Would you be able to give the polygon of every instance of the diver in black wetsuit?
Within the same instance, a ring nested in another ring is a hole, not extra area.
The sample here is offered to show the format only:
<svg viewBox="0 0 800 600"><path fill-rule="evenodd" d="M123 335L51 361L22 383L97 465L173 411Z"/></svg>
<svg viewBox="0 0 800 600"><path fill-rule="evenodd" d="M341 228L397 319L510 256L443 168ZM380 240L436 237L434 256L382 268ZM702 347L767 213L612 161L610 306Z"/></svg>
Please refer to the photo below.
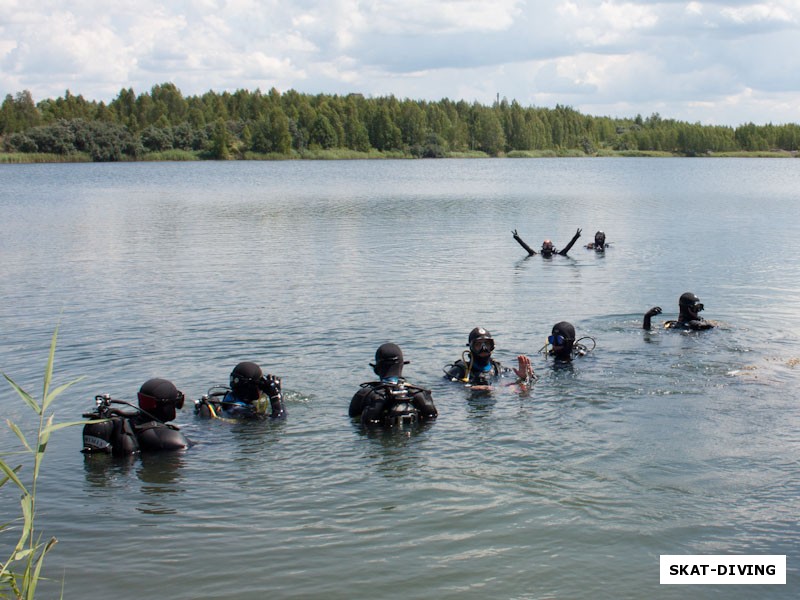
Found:
<svg viewBox="0 0 800 600"><path fill-rule="evenodd" d="M270 374L265 376L260 366L253 362L246 361L236 364L229 377L230 387L218 386L200 400L195 402L195 413L202 417L216 417L223 415L230 418L245 419L257 419L267 417L273 420L285 419L287 414L283 403L281 378ZM268 404L271 412L267 415Z"/></svg>
<svg viewBox="0 0 800 600"><path fill-rule="evenodd" d="M402 377L403 366L409 362L403 360L402 350L394 343L384 343L375 352L375 364L370 365L381 380L374 382L367 382L362 384L351 400L348 413L351 418L360 418L361 423L366 426L389 426L420 421L429 421L437 418L438 412L434 404L430 390L408 384Z"/></svg>
<svg viewBox="0 0 800 600"><path fill-rule="evenodd" d="M597 252L603 252L610 246L606 242L606 234L602 231L597 231L593 242L586 245L585 248L593 250Z"/></svg>
<svg viewBox="0 0 800 600"><path fill-rule="evenodd" d="M575 358L586 355L594 349L595 345L594 339L588 336L577 340L574 326L570 322L563 321L554 325L548 338L548 342L542 350L549 356L560 362L570 362ZM590 349L582 343L583 340L591 340L593 345Z"/></svg>
<svg viewBox="0 0 800 600"><path fill-rule="evenodd" d="M138 394L138 408L128 402L113 400L108 395L96 397L97 407L94 411L83 416L92 419L106 419L102 422L86 424L83 430L84 453L103 453L121 456L142 452L173 450L180 450L188 447L189 443L177 427L166 423L176 418L176 409L183 408L184 396L170 381L158 378L148 380L142 385ZM111 404L127 405L135 410L126 411L113 408Z"/></svg>
<svg viewBox="0 0 800 600"><path fill-rule="evenodd" d="M446 379L465 383L472 387L489 387L495 381L503 376L516 375L518 383L528 383L535 381L536 377L528 357L524 355L517 356L518 368L514 369L508 368L492 358L495 344L491 334L483 328L475 327L468 336L468 350L463 353L461 359L450 365L445 366L444 370Z"/></svg>
<svg viewBox="0 0 800 600"><path fill-rule="evenodd" d="M692 292L686 292L679 297L679 315L677 320L671 320L664 322L664 328L671 329L696 330L706 330L715 327L714 323L704 319L699 316L699 312L704 311L704 305L700 302L698 297ZM657 306L652 308L644 315L643 324L643 329L647 330L651 330L651 318L656 315L661 314L662 308Z"/></svg>
<svg viewBox="0 0 800 600"><path fill-rule="evenodd" d="M560 251L555 248L551 240L547 239L543 242L540 253L543 257L548 258L556 254L566 256L569 251L573 246L581 234L581 229L577 229L576 233L566 247ZM527 251L530 256L538 254L526 244L517 233L517 230L513 230L512 234L515 240Z"/></svg>

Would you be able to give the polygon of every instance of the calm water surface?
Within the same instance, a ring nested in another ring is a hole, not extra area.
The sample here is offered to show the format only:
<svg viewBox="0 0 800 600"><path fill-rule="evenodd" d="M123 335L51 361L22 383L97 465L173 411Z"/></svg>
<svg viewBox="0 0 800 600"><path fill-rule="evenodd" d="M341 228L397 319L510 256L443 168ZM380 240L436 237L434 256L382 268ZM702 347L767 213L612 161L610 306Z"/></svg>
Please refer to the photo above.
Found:
<svg viewBox="0 0 800 600"><path fill-rule="evenodd" d="M290 418L281 424L205 422L184 409L176 421L196 445L185 453L117 461L83 458L79 428L59 432L48 449L38 507L40 527L61 540L48 558L42 596L73 598L360 598L795 598L800 588L800 415L796 393L800 370L800 160L630 159L508 160L486 160L1 166L0 178L0 369L38 395L50 337L60 321L55 382L86 376L58 400L57 419L77 420L99 392L130 400L148 377L165 376L195 399L242 360L253 360L284 379ZM439 421L409 433L364 433L346 418L348 401L361 381L370 380L374 350L384 341L396 341L406 352L408 380L433 389ZM660 554L787 554L787 586L659 586ZM497 359L509 364L518 353L530 354L540 379L529 393L509 388L478 396L441 379L442 366L460 357L469 330L479 324L494 333ZM655 304L671 319L685 290L697 293L720 328L700 334L640 330L642 314ZM598 341L595 353L560 371L538 353L554 323L563 319ZM567 258L526 257L510 235L513 228L534 248L550 237L561 248L581 226L585 244L602 228L613 246L603 256L576 246ZM9 387L0 394L6 416L31 428L33 421ZM3 522L18 514L17 499L6 485L0 492ZM16 437L3 428L0 450L16 448Z"/></svg>

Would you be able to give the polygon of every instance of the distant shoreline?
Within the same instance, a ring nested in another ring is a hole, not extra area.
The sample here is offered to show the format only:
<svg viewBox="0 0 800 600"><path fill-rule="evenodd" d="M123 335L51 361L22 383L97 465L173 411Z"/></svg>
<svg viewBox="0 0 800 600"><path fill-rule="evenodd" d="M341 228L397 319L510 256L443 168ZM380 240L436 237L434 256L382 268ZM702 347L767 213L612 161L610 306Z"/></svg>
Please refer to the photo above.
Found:
<svg viewBox="0 0 800 600"><path fill-rule="evenodd" d="M514 151L494 157L481 151L467 152L451 152L440 158L420 158L404 152L361 152L344 149L310 150L302 153L282 154L260 154L249 152L228 160L261 161L332 160L389 160L393 159L424 160L503 158L513 159L526 158L620 158L643 157L678 158L798 158L798 151L761 151L747 152L743 151L710 153L691 155L654 151L616 151L608 150L592 154L588 154L575 150L568 150L560 152L550 150L534 151ZM0 153L0 164L30 164L81 163L93 162L88 153L75 153L64 155L36 153ZM172 162L219 161L201 152L174 150L163 152L145 154L137 159L125 159L121 161L104 161L108 162Z"/></svg>

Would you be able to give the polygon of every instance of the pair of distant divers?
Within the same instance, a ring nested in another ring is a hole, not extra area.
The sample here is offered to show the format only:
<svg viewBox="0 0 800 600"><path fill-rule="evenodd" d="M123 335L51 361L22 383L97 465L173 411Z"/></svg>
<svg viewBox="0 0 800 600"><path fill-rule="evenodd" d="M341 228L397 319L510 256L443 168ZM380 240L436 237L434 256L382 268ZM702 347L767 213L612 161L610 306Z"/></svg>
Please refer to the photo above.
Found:
<svg viewBox="0 0 800 600"><path fill-rule="evenodd" d="M491 356L495 349L495 342L490 332L481 327L475 327L468 336L467 349L462 354L461 359L444 367L445 378L451 381L464 383L475 389L487 388L497 381L504 377L516 376L515 384L528 385L539 379L532 368L530 359L525 355L517 355L517 368L505 367ZM568 364L575 358L586 355L594 349L596 344L594 339L587 336L577 339L574 326L570 322L563 321L554 325L546 343L538 352L553 358L559 363ZM591 342L591 347L586 345L587 340Z"/></svg>
<svg viewBox="0 0 800 600"><path fill-rule="evenodd" d="M549 258L555 255L566 256L581 235L582 229L579 228L568 244L562 250L558 250L550 239L544 239L539 253L545 258ZM597 252L603 252L611 245L606 242L606 234L602 231L597 231L594 238L594 242L587 244L584 248L594 250ZM524 242L515 228L512 232L513 237L527 252L530 257L538 253Z"/></svg>
<svg viewBox="0 0 800 600"><path fill-rule="evenodd" d="M121 457L142 452L186 449L190 443L176 426L169 424L184 405L185 395L166 379L153 378L143 384L138 393L138 406L103 395L95 396L96 409L82 416L91 419L83 428L83 451L88 454L108 454ZM398 344L384 343L377 349L372 367L379 380L363 383L351 400L348 413L367 427L388 427L436 420L438 414L430 390L408 383L402 376L403 366L407 363ZM227 419L266 419L278 421L286 418L280 378L270 374L264 375L260 366L252 362L240 362L231 372L228 386L215 386L195 404L195 412L199 417ZM492 356L495 349L494 339L486 329L477 326L469 333L467 347L460 359L444 367L445 379L463 383L475 390L490 389L504 378L516 377L509 385L529 386L538 379L526 355L518 355L516 368L505 367ZM554 325L546 344L539 351L560 364L565 364L594 350L596 343L589 335L576 339L575 326L563 320ZM686 292L679 297L679 318L664 322L664 328L683 330L705 330L715 327L714 323L698 316L705 307L694 293ZM645 312L642 329L650 330L652 317L663 312L657 305ZM118 404L129 408L120 410Z"/></svg>
<svg viewBox="0 0 800 600"><path fill-rule="evenodd" d="M176 411L184 406L184 395L171 381L154 377L143 384L138 393L138 406L125 401L112 399L108 394L95 396L96 408L82 416L92 420L83 427L83 452L89 454L110 454L116 456L125 456L142 452L185 449L191 444L177 427L168 423L176 418ZM264 375L260 367L254 362L239 362L230 374L229 386L215 386L195 404L195 412L199 417L229 419L261 419L282 420L287 417L283 401L280 378L273 375Z"/></svg>

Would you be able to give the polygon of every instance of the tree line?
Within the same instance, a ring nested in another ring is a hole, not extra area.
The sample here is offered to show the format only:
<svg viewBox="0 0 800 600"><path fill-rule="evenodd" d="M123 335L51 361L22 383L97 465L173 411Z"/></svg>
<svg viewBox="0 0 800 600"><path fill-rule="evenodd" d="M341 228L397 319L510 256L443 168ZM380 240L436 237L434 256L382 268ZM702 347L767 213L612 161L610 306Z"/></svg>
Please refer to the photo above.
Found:
<svg viewBox="0 0 800 600"><path fill-rule="evenodd" d="M132 88L124 89L109 103L93 101L66 92L63 97L35 102L29 90L6 96L0 108L0 136L5 152L64 154L87 153L94 161L114 161L140 158L151 152L186 151L211 159L300 156L309 151L344 149L360 153L397 153L418 157L440 157L458 153L478 152L493 156L538 152L597 154L605 151L663 152L694 156L720 152L797 151L800 144L800 126L796 124L772 125L711 126L662 118L658 113L626 119L584 115L572 108L558 105L554 108L528 107L503 99L490 106L447 99L431 101L377 97L303 94L293 90L282 93L273 88L267 92L242 90L185 97L174 84L164 82L137 96Z"/></svg>

